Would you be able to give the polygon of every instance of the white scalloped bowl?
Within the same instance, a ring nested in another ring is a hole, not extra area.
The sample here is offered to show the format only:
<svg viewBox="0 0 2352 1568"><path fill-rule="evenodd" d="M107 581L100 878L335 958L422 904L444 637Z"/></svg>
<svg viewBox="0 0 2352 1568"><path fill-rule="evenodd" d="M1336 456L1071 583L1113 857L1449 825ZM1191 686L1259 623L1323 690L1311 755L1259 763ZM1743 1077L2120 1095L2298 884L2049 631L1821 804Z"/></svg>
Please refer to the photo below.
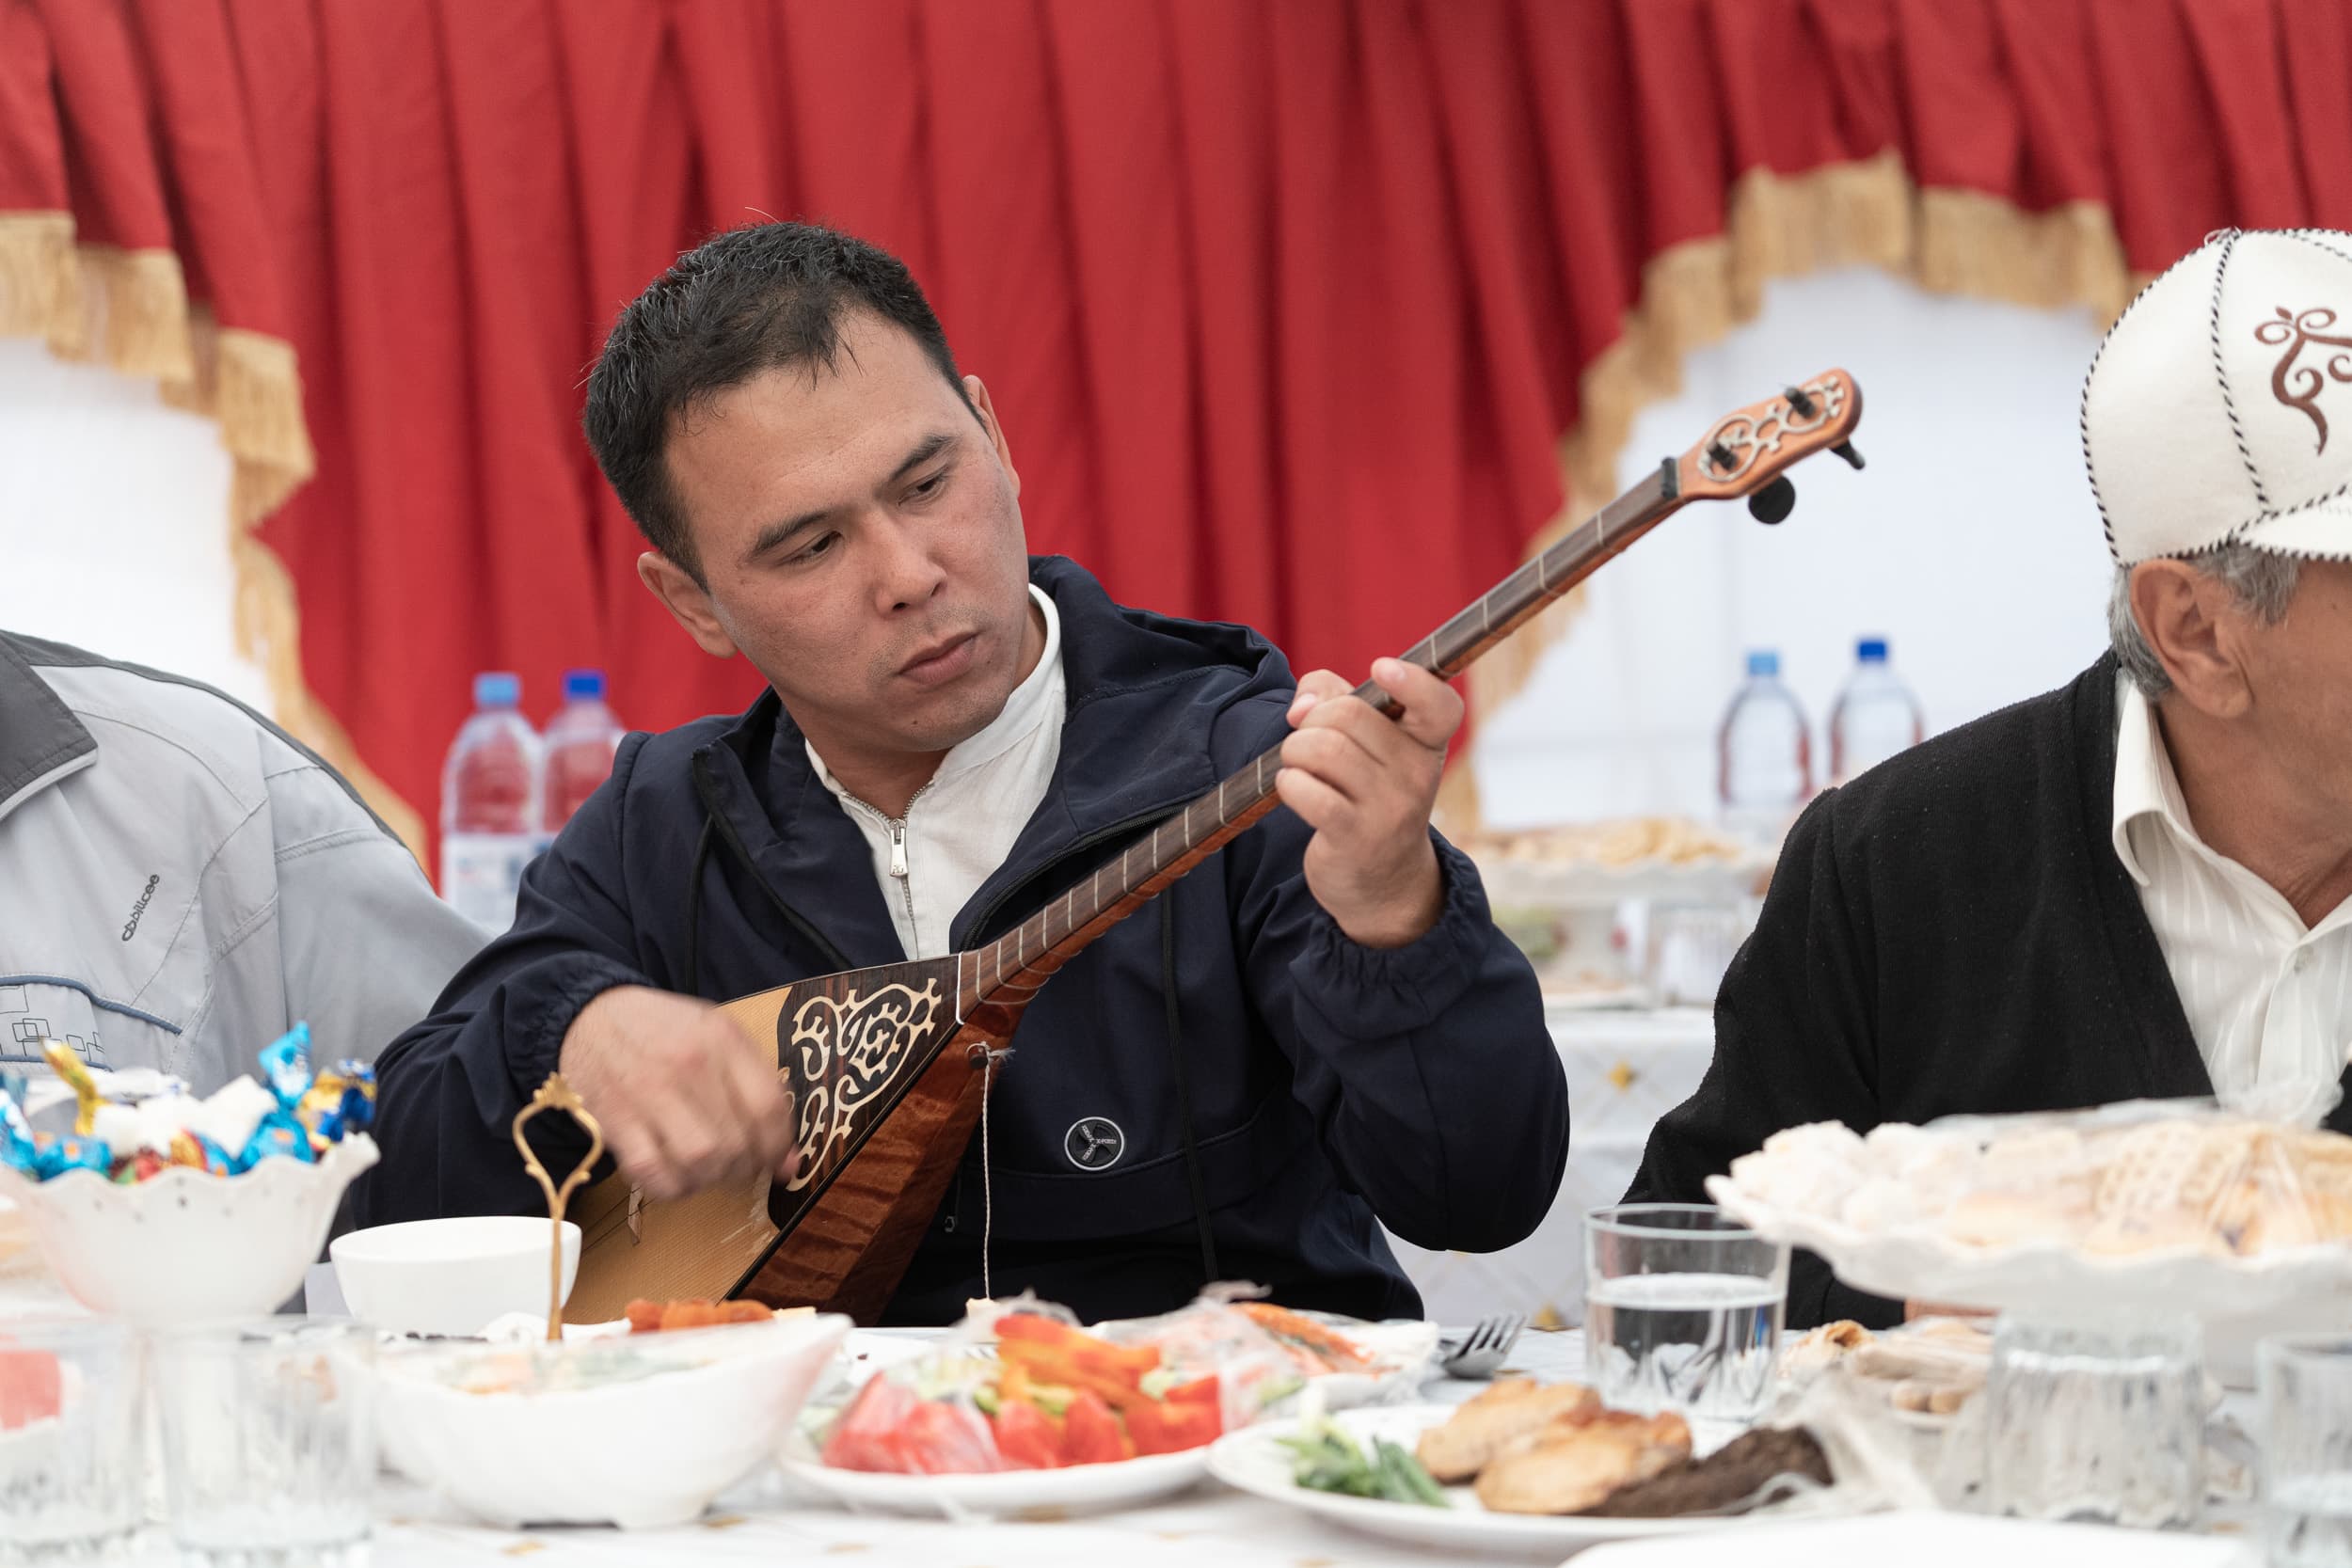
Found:
<svg viewBox="0 0 2352 1568"><path fill-rule="evenodd" d="M119 1184L85 1169L40 1183L0 1165L0 1196L12 1198L31 1224L51 1272L83 1307L150 1328L271 1312L297 1293L308 1267L321 1256L340 1198L352 1180L378 1162L378 1148L366 1134L356 1134L331 1147L318 1164L271 1157L241 1175L225 1178L178 1166L139 1184Z"/></svg>
<svg viewBox="0 0 2352 1568"><path fill-rule="evenodd" d="M513 1347L442 1342L387 1349L376 1361L378 1430L386 1460L460 1508L493 1525L612 1524L627 1528L676 1525L694 1519L717 1496L775 1460L812 1388L851 1324L846 1316L819 1315L698 1329ZM617 1356L664 1364L645 1376L528 1391L469 1392L466 1382L517 1373L561 1379Z"/></svg>
<svg viewBox="0 0 2352 1568"><path fill-rule="evenodd" d="M2069 1312L2090 1307L2162 1307L2197 1316L2203 1325L2206 1370L2228 1387L2252 1387L2255 1344L2274 1333L2352 1330L2352 1246L2326 1243L2235 1258L2182 1247L2093 1256L2063 1243L2038 1241L1999 1247L1969 1246L1925 1228L1867 1232L1821 1213L1765 1200L1728 1176L1708 1177L1707 1193L1724 1211L1769 1239L1814 1251L1850 1287L1884 1297L1952 1304L1998 1311Z"/></svg>

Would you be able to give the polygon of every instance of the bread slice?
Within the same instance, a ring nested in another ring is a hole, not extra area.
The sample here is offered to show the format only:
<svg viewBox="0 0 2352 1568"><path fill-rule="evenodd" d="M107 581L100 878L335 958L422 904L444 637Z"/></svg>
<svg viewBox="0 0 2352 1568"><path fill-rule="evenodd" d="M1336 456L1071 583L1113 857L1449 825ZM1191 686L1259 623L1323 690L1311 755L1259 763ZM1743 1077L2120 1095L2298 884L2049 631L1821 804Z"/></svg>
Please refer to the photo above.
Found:
<svg viewBox="0 0 2352 1568"><path fill-rule="evenodd" d="M1534 1434L1557 1417L1591 1416L1600 1409L1599 1398L1592 1388L1573 1384L1544 1386L1524 1378L1499 1381L1462 1405L1446 1422L1421 1434L1416 1455L1434 1479L1444 1484L1468 1481L1516 1442Z"/></svg>

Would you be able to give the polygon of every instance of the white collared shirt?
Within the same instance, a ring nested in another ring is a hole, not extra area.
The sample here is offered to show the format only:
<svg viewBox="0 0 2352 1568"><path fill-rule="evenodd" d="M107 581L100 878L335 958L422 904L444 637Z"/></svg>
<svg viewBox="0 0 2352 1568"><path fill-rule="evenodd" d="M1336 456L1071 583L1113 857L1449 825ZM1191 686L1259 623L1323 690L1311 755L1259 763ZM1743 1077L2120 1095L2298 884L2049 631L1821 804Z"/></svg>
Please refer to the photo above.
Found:
<svg viewBox="0 0 2352 1568"><path fill-rule="evenodd" d="M1066 708L1057 611L1051 597L1032 585L1029 591L1043 618L1044 646L1036 667L1014 689L997 718L946 752L932 779L918 791L898 820L847 793L812 745L807 752L820 781L839 800L868 843L877 877L903 949L911 960L949 953L949 927L955 916L1005 858L1046 793L1057 758Z"/></svg>
<svg viewBox="0 0 2352 1568"><path fill-rule="evenodd" d="M2328 1107L2352 1045L2352 898L2308 928L2284 896L2246 867L2207 847L2191 822L2153 707L2127 676L2122 676L2112 834L2115 850L2135 881L2221 1103L2309 1121Z"/></svg>

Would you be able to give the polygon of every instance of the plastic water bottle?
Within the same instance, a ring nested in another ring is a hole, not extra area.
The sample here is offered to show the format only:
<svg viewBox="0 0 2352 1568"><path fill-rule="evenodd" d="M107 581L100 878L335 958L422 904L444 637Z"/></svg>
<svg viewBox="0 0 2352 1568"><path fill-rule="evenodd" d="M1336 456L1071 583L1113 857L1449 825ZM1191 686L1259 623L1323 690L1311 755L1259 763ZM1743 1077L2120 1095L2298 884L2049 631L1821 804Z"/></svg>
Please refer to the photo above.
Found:
<svg viewBox="0 0 2352 1568"><path fill-rule="evenodd" d="M511 673L484 673L474 678L475 713L463 724L447 757L442 783L441 895L465 916L497 933L512 926L522 869L538 849L543 766L541 739L519 710L520 680Z"/></svg>
<svg viewBox="0 0 2352 1568"><path fill-rule="evenodd" d="M1725 715L1719 736L1719 793L1725 827L1756 843L1776 845L1795 813L1812 794L1809 728L1794 695L1780 682L1777 652L1758 649L1747 655L1747 677Z"/></svg>
<svg viewBox="0 0 2352 1568"><path fill-rule="evenodd" d="M628 731L605 702L606 681L601 670L584 669L566 672L564 684L565 702L545 731L546 765L543 837L550 840L610 775L615 753Z"/></svg>
<svg viewBox="0 0 2352 1568"><path fill-rule="evenodd" d="M1883 638L1864 638L1857 641L1857 666L1834 705L1830 723L1832 776L1841 784L1924 738L1924 721L1917 701L1888 666L1888 645Z"/></svg>

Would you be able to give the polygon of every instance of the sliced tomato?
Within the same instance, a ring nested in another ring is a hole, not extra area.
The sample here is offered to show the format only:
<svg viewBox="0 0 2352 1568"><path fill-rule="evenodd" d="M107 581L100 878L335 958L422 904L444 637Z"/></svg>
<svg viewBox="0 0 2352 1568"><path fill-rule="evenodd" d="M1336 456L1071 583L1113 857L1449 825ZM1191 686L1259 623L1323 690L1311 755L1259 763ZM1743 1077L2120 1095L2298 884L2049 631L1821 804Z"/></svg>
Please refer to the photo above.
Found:
<svg viewBox="0 0 2352 1568"><path fill-rule="evenodd" d="M1065 1465L1109 1463L1135 1457L1136 1447L1106 1402L1092 1390L1082 1390L1073 1398L1064 1418L1062 1454Z"/></svg>
<svg viewBox="0 0 2352 1568"><path fill-rule="evenodd" d="M1172 1401L1150 1401L1129 1407L1124 1413L1127 1430L1138 1454L1170 1453L1200 1447L1215 1440L1221 1433L1221 1412L1216 1405L1197 1401L1179 1402Z"/></svg>
<svg viewBox="0 0 2352 1568"><path fill-rule="evenodd" d="M896 1467L908 1473L924 1474L986 1473L1007 1469L986 1418L974 1407L958 1402L922 1402L901 1423L890 1445L901 1463Z"/></svg>
<svg viewBox="0 0 2352 1568"><path fill-rule="evenodd" d="M0 1350L0 1430L15 1430L35 1421L58 1417L62 1406L62 1381L59 1362L54 1354L45 1351Z"/></svg>
<svg viewBox="0 0 2352 1568"><path fill-rule="evenodd" d="M995 1448L1008 1465L1017 1468L1054 1468L1062 1465L1062 1425L1040 1408L1025 1400L1007 1399L1000 1406L993 1422Z"/></svg>

